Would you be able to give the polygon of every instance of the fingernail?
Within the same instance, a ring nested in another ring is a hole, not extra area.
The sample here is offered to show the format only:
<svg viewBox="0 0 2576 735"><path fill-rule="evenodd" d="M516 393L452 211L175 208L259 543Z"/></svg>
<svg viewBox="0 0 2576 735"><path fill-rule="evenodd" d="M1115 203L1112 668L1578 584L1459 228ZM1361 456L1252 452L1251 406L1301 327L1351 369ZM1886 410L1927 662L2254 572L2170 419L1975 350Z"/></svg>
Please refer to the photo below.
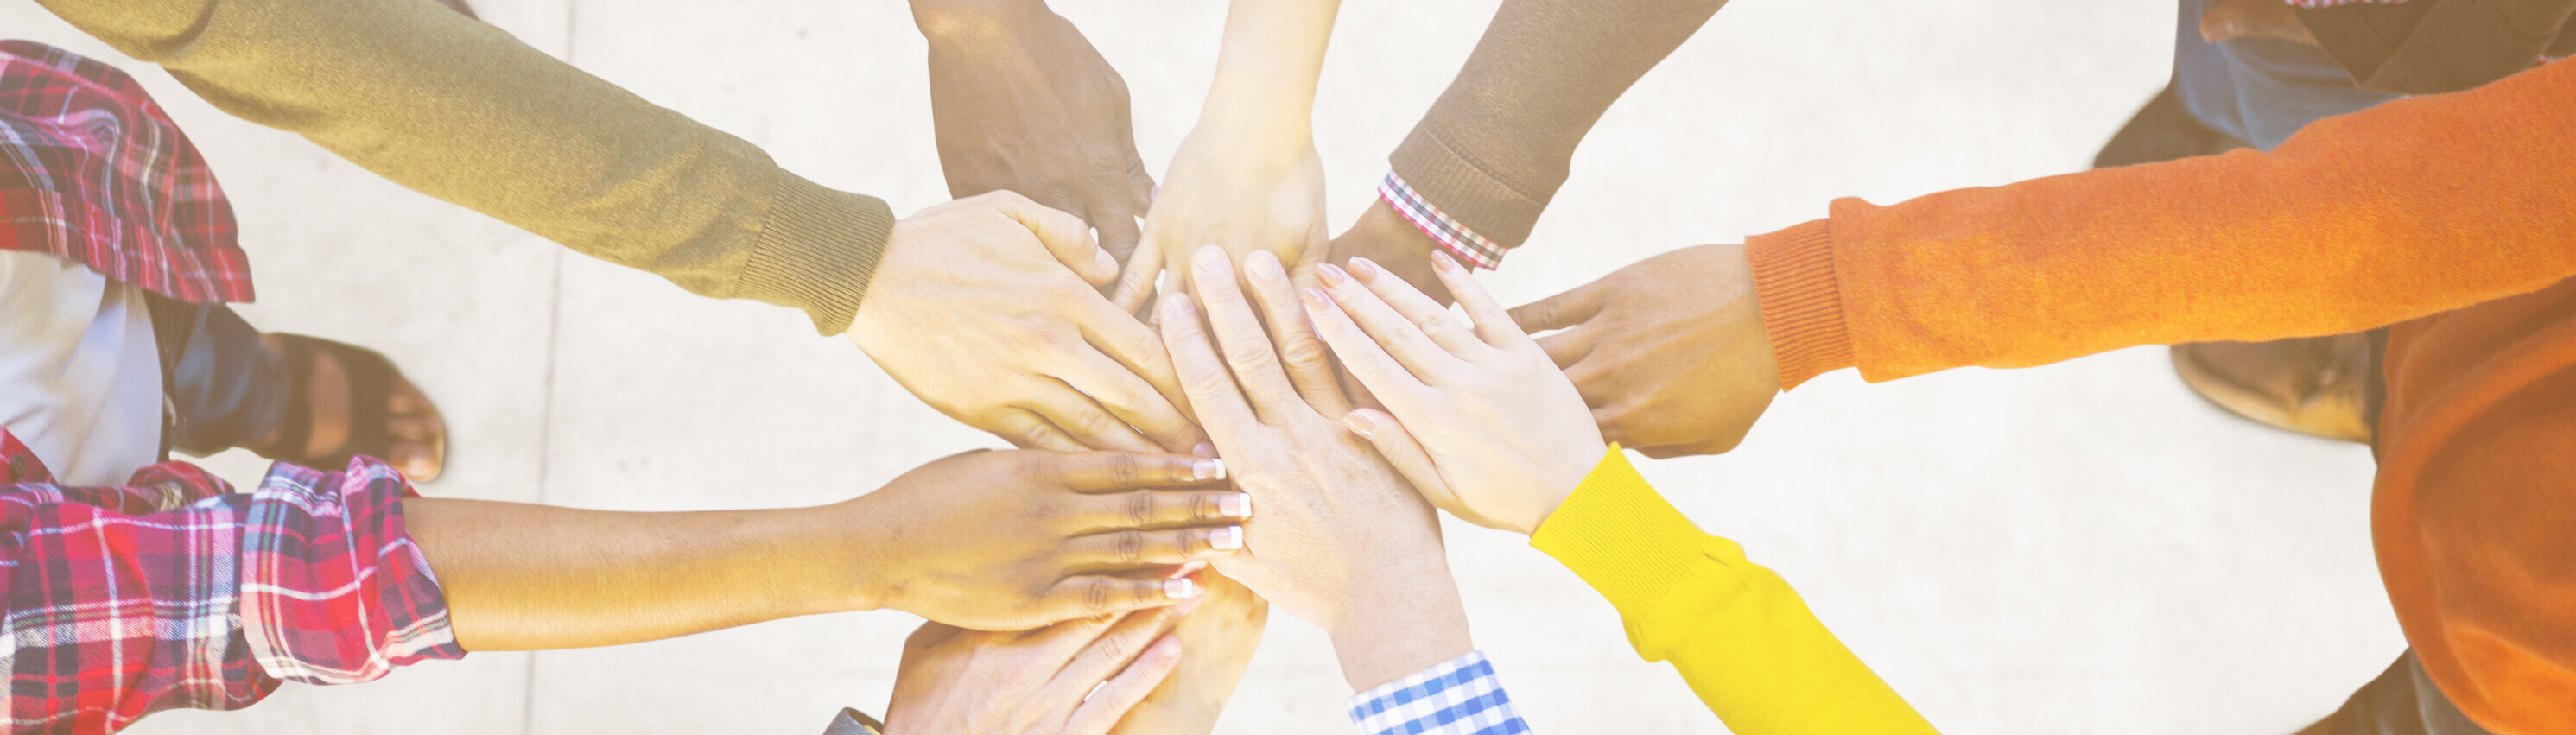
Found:
<svg viewBox="0 0 2576 735"><path fill-rule="evenodd" d="M1248 493L1238 492L1228 496L1220 498L1217 503L1219 512L1222 517L1233 519L1247 519L1250 515L1252 499Z"/></svg>
<svg viewBox="0 0 2576 735"><path fill-rule="evenodd" d="M1309 311L1318 314L1324 313L1328 308L1329 300L1321 290L1310 287L1301 291L1301 299Z"/></svg>
<svg viewBox="0 0 2576 735"><path fill-rule="evenodd" d="M1355 279L1365 284L1373 284L1379 274L1383 273L1383 269L1366 257L1354 256L1348 260L1351 267L1350 271Z"/></svg>
<svg viewBox="0 0 2576 735"><path fill-rule="evenodd" d="M1256 251L1246 256L1245 269L1248 274L1264 280L1274 280L1284 277L1284 272L1276 255L1266 251Z"/></svg>
<svg viewBox="0 0 2576 735"><path fill-rule="evenodd" d="M1206 563L1202 561L1192 561L1175 568L1173 572L1167 575L1167 579L1175 579L1188 577L1206 568Z"/></svg>
<svg viewBox="0 0 2576 735"><path fill-rule="evenodd" d="M1216 246L1208 246L1197 251L1193 258L1194 267L1204 274L1223 274L1227 267L1225 250Z"/></svg>
<svg viewBox="0 0 2576 735"><path fill-rule="evenodd" d="M1095 250L1098 268L1111 273L1115 273L1118 269L1118 264L1115 258L1110 254L1104 250Z"/></svg>
<svg viewBox="0 0 2576 735"><path fill-rule="evenodd" d="M1433 263L1435 268L1445 271L1454 271L1460 268L1460 264L1445 251L1435 250L1432 254Z"/></svg>
<svg viewBox="0 0 2576 735"><path fill-rule="evenodd" d="M1239 526L1229 526L1211 531L1208 541L1210 548L1220 551L1232 551L1241 549L1243 545L1243 529Z"/></svg>
<svg viewBox="0 0 2576 735"><path fill-rule="evenodd" d="M1191 450L1191 454L1195 456L1207 458L1213 458L1217 456L1216 448L1210 443L1202 442L1195 445Z"/></svg>
<svg viewBox="0 0 2576 735"><path fill-rule="evenodd" d="M1162 660L1177 659L1181 654L1182 645L1176 635L1166 635L1156 643L1150 651L1150 655Z"/></svg>
<svg viewBox="0 0 2576 735"><path fill-rule="evenodd" d="M1340 268L1328 263L1317 267L1318 278L1327 286L1338 288L1345 284L1348 279L1348 274Z"/></svg>
<svg viewBox="0 0 2576 735"><path fill-rule="evenodd" d="M1185 577L1165 580L1163 584L1164 593L1168 599L1191 599L1199 597L1203 592L1195 580Z"/></svg>
<svg viewBox="0 0 2576 735"><path fill-rule="evenodd" d="M1192 461L1192 478L1196 481L1209 481L1225 478L1225 465L1221 459L1211 458L1202 458Z"/></svg>
<svg viewBox="0 0 2576 735"><path fill-rule="evenodd" d="M1374 422L1356 411L1345 416L1343 421L1350 430L1364 438L1373 439L1375 431Z"/></svg>

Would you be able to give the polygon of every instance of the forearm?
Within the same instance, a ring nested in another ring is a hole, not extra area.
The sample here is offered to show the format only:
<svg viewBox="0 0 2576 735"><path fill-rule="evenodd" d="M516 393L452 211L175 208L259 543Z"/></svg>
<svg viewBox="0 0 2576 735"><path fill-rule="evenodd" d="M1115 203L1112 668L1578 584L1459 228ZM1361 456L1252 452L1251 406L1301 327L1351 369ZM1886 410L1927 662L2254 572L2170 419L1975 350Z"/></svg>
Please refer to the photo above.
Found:
<svg viewBox="0 0 2576 735"><path fill-rule="evenodd" d="M1379 582L1353 595L1352 607L1338 620L1327 623L1341 669L1353 691L1364 691L1474 651L1462 600L1443 558L1435 555L1412 564L1391 564L1370 573Z"/></svg>
<svg viewBox="0 0 2576 735"><path fill-rule="evenodd" d="M1340 0L1231 0L1216 73L1200 119L1200 129L1222 133L1244 142L1300 150L1311 146L1311 123L1314 95Z"/></svg>
<svg viewBox="0 0 2576 735"><path fill-rule="evenodd" d="M1886 380L1961 366L2025 367L2136 345L2219 340L2254 341L2357 331L2535 290L2576 274L2576 220L2563 215L2576 184L2576 141L2563 124L2564 111L2576 105L2576 64L2560 62L2468 92L2404 100L2312 124L2268 155L2248 151L2044 178L2001 187L1943 192L1882 208L1850 199L1835 203L1831 218L1747 241L1760 303L1785 387L1831 369L1858 365L1869 380Z"/></svg>
<svg viewBox="0 0 2576 735"><path fill-rule="evenodd" d="M1568 176L1571 157L1583 137L1619 96L1693 34L1724 4L1724 0L1650 0L1612 4L1579 0L1506 0L1457 77L1390 158L1395 170L1426 199L1477 233L1508 248L1522 244L1539 214Z"/></svg>
<svg viewBox="0 0 2576 735"><path fill-rule="evenodd" d="M358 165L412 189L473 209L596 257L657 273L694 292L720 298L750 298L805 309L828 334L849 323L894 219L881 200L827 190L779 169L758 147L654 104L538 51L500 30L430 3L401 0L229 0L219 4L204 0L44 0L45 5L69 22L137 58L161 65L205 99L234 116L299 134Z"/></svg>
<svg viewBox="0 0 2576 735"><path fill-rule="evenodd" d="M794 616L874 607L849 570L866 565L866 553L854 540L868 535L836 520L842 506L798 509L666 513L617 512L459 499L411 499L404 503L412 534L444 589L458 642L467 650L537 650L611 645L660 639Z"/></svg>

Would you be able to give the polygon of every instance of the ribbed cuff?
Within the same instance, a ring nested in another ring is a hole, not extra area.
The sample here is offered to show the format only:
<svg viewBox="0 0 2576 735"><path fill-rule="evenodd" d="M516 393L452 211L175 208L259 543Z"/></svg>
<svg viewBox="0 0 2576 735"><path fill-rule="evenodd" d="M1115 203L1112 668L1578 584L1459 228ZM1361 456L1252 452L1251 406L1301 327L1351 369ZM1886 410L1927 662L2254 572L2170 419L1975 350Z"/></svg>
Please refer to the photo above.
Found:
<svg viewBox="0 0 2576 735"><path fill-rule="evenodd" d="M1747 254L1755 279L1759 309L1774 350L1782 390L1790 389L1822 373L1856 365L1856 357L1845 321L1837 280L1830 218L1747 239Z"/></svg>
<svg viewBox="0 0 2576 735"><path fill-rule="evenodd" d="M887 203L875 197L832 190L782 170L771 194L770 208L751 257L744 268L736 296L802 309L808 313L820 335L838 335L848 328L887 246L895 219Z"/></svg>
<svg viewBox="0 0 2576 735"><path fill-rule="evenodd" d="M1670 592L1676 581L1700 578L1707 557L1697 551L1708 536L1645 482L1614 443L1597 466L1531 536L1532 546L1554 557L1596 589L1631 621Z"/></svg>
<svg viewBox="0 0 2576 735"><path fill-rule="evenodd" d="M1555 185L1548 186L1545 191L1526 194L1489 175L1441 141L1428 122L1417 126L1389 157L1391 168L1423 198L1438 204L1442 211L1469 229L1505 248L1515 248L1526 242L1536 222L1554 193Z"/></svg>

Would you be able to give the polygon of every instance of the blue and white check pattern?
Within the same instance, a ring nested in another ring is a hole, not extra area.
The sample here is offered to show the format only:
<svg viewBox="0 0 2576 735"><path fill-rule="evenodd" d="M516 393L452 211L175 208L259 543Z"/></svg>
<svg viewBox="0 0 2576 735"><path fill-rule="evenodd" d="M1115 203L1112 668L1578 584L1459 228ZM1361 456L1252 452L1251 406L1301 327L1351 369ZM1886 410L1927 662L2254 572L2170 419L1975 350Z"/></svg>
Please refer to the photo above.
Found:
<svg viewBox="0 0 2576 735"><path fill-rule="evenodd" d="M1492 665L1481 652L1473 652L1351 697L1349 715L1360 731L1369 735L1508 735L1531 732L1529 727L1517 714Z"/></svg>

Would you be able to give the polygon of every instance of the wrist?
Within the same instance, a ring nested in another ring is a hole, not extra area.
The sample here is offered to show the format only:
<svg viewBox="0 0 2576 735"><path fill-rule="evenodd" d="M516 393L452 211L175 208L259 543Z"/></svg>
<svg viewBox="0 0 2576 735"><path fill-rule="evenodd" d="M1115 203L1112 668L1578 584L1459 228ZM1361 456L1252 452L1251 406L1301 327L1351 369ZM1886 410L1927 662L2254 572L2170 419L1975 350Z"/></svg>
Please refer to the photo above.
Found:
<svg viewBox="0 0 2576 735"><path fill-rule="evenodd" d="M1384 582L1356 589L1348 606L1335 617L1327 631L1348 684L1354 692L1364 691L1474 651L1466 615L1453 579L1444 563L1415 571L1388 569L1373 572Z"/></svg>
<svg viewBox="0 0 2576 735"><path fill-rule="evenodd" d="M883 543L888 534L874 522L883 515L872 512L866 495L855 499L820 507L787 510L801 525L794 537L807 551L803 555L811 561L800 587L817 591L815 603L825 608L814 612L869 611L893 607L901 589L890 581L903 578L898 550Z"/></svg>

